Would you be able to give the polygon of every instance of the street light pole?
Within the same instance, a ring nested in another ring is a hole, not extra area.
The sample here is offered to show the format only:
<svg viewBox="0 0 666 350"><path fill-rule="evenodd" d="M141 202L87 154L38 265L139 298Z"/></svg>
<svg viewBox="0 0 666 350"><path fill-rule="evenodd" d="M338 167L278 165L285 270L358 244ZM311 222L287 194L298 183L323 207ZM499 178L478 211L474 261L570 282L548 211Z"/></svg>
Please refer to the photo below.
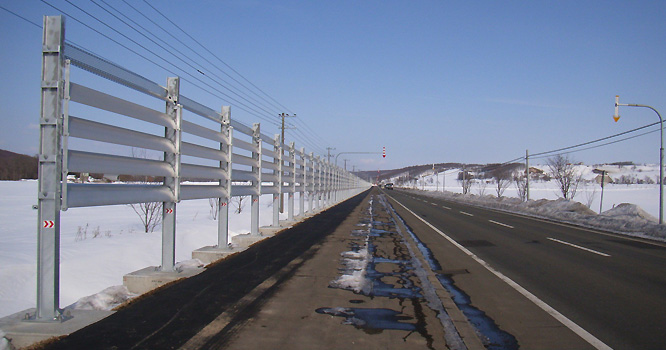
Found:
<svg viewBox="0 0 666 350"><path fill-rule="evenodd" d="M660 122L660 177L659 181L660 185L659 214L659 224L663 224L664 211L663 208L664 200L663 202L664 188L664 169L663 165L664 157L664 147L663 124L663 119L660 113L656 109L652 107L647 105L637 104L619 104L619 96L616 96L615 107L615 113L614 117L615 121L619 120L618 108L619 106L640 107L648 108L654 111L658 115Z"/></svg>

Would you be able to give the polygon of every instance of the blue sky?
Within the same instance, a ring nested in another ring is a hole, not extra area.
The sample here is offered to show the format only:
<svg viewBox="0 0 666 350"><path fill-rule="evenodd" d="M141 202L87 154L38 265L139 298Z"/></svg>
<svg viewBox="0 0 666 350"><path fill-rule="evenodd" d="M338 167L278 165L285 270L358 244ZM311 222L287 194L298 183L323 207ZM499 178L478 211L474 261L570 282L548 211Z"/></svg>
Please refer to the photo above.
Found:
<svg viewBox="0 0 666 350"><path fill-rule="evenodd" d="M436 162L490 163L507 161L522 156L527 148L533 153L560 148L607 136L658 121L656 114L647 109L622 107L618 124L612 121L614 96L619 93L621 102L652 105L666 114L666 1L196 1L169 1L147 0L205 46L298 117L298 121L292 120L309 139L294 131L288 131L288 138L316 153L324 153L326 147L334 147L333 152L380 152L383 145L387 150L386 160L379 155L340 155L362 170L385 169ZM0 75L5 83L0 86L0 148L33 155L38 148L39 90L41 30L0 9L1 26ZM67 39L161 84L170 74L67 18ZM659 132L624 142L569 155L574 160L593 163L620 161L658 163ZM204 92L192 84L181 83L182 93L212 108L231 104L233 117L249 124L261 120L231 102ZM40 1L0 1L2 6L41 25L43 15L60 14ZM157 52L159 48L124 27L90 1L71 1ZM129 46L133 45L62 0L48 2ZM170 25L141 0L130 3L159 23ZM139 21L139 17L121 1L105 1ZM281 106L272 106L263 116L276 122ZM268 136L277 132L276 126L262 120L262 129ZM185 50L180 44L166 37L164 43Z"/></svg>

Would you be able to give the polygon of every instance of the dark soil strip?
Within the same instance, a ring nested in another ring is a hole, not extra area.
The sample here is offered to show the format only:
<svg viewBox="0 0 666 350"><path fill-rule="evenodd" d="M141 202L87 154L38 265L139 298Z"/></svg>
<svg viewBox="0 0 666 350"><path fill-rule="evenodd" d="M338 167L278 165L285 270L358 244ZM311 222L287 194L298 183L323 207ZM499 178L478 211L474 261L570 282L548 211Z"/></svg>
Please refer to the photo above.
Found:
<svg viewBox="0 0 666 350"><path fill-rule="evenodd" d="M335 230L342 222L362 201L369 192L364 192L299 224L269 239L259 242L248 249L211 266L204 272L196 276L174 283L132 303L109 317L44 347L46 349L177 349L223 312L260 284Z"/></svg>

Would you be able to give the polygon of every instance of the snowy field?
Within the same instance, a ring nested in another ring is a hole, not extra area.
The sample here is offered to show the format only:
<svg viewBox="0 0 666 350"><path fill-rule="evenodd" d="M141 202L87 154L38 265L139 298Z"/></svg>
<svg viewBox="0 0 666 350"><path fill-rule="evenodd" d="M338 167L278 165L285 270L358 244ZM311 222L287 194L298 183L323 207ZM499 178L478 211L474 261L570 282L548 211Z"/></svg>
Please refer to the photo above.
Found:
<svg viewBox="0 0 666 350"><path fill-rule="evenodd" d="M71 209L61 213L61 229L60 306L64 307L76 302L80 298L97 293L111 286L122 285L122 275L150 266L161 265L161 226L151 233L146 234L137 214L127 205L109 206ZM37 204L37 180L25 181L0 181L0 267L0 317L35 307L36 298L37 211L31 208ZM190 261L192 251L202 247L217 245L217 221L212 219L208 199L184 201L178 204L177 213L176 262ZM232 211L237 208L237 203L230 204L229 225L230 236L250 232L250 199L243 201L244 210L239 214ZM260 226L269 226L272 222L271 194L260 197ZM296 206L298 211L298 194L295 194ZM281 219L286 219L286 214L281 214Z"/></svg>
<svg viewBox="0 0 666 350"><path fill-rule="evenodd" d="M658 225L659 205L659 185L655 184L659 177L659 167L652 165L620 166L608 165L598 166L575 165L575 171L583 177L573 201L563 200L557 182L536 174L530 182L530 200L526 202L520 201L515 183L510 183L500 199L496 195L497 182L493 179L481 179L480 174L471 173L474 178L468 194L462 195L461 181L457 179L460 169L451 169L439 174L428 171L408 182L400 182L405 176L397 176L393 180L399 186L431 196L470 204L483 207L503 210L562 222L566 222L581 226L662 241L666 241L666 225ZM600 208L601 194L600 180L593 169L603 169L617 182L627 182L633 184L606 184L603 193L603 208ZM541 169L547 175L548 169L544 166L531 166L532 170Z"/></svg>
<svg viewBox="0 0 666 350"><path fill-rule="evenodd" d="M581 203L598 213L600 208L601 192L600 184L593 181L598 175L591 171L596 168L607 171L609 176L617 182L622 176L640 180L650 179L655 184L616 184L612 183L604 185L603 204L602 210L605 211L623 203L630 203L638 206L655 218L659 217L659 185L656 184L659 177L659 165L615 166L607 165L594 167L582 165L575 169L582 173L584 182L581 183L573 200ZM444 185L446 191L454 193L462 193L462 188L457 176L461 169L452 169L438 175L426 174L416 182L413 182L407 187L431 191L442 191ZM555 200L562 197L557 184L554 180L545 182L532 180L530 184L530 199L535 200L542 199ZM496 196L495 184L491 179L487 179L491 183L484 183L474 180L469 193L476 195ZM505 197L519 198L516 184L512 182L502 195ZM536 168L548 173L549 169L544 165L531 165L531 168Z"/></svg>

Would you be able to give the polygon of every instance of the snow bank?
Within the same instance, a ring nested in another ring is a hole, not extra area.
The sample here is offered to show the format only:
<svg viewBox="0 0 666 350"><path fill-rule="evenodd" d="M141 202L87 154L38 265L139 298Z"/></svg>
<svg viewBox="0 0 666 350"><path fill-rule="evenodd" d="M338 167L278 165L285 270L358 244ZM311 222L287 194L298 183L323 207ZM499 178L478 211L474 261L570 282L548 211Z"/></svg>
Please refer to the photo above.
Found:
<svg viewBox="0 0 666 350"><path fill-rule="evenodd" d="M366 295L370 293L372 289L372 283L367 277L367 269L371 256L369 253L368 246L369 242L367 238L364 247L357 251L349 251L341 253L342 258L342 263L345 267L344 272L341 276L329 283L329 287L350 290L352 290L357 293L366 294Z"/></svg>
<svg viewBox="0 0 666 350"><path fill-rule="evenodd" d="M0 331L0 350L13 350L13 348L7 338L5 338L5 334L1 329Z"/></svg>
<svg viewBox="0 0 666 350"><path fill-rule="evenodd" d="M465 195L448 192L437 192L408 189L406 191L434 198L441 198L482 207L529 215L557 221L569 223L590 228L599 229L624 234L666 241L666 225L659 225L656 219L636 205L624 203L599 215L582 204L578 202L561 199L554 200L542 199L523 202L517 198L497 198L493 196L479 196L472 194Z"/></svg>
<svg viewBox="0 0 666 350"><path fill-rule="evenodd" d="M130 293L126 287L122 285L118 286L114 286L107 288L100 292L80 299L76 302L65 309L90 310L110 310L136 296L135 294Z"/></svg>

